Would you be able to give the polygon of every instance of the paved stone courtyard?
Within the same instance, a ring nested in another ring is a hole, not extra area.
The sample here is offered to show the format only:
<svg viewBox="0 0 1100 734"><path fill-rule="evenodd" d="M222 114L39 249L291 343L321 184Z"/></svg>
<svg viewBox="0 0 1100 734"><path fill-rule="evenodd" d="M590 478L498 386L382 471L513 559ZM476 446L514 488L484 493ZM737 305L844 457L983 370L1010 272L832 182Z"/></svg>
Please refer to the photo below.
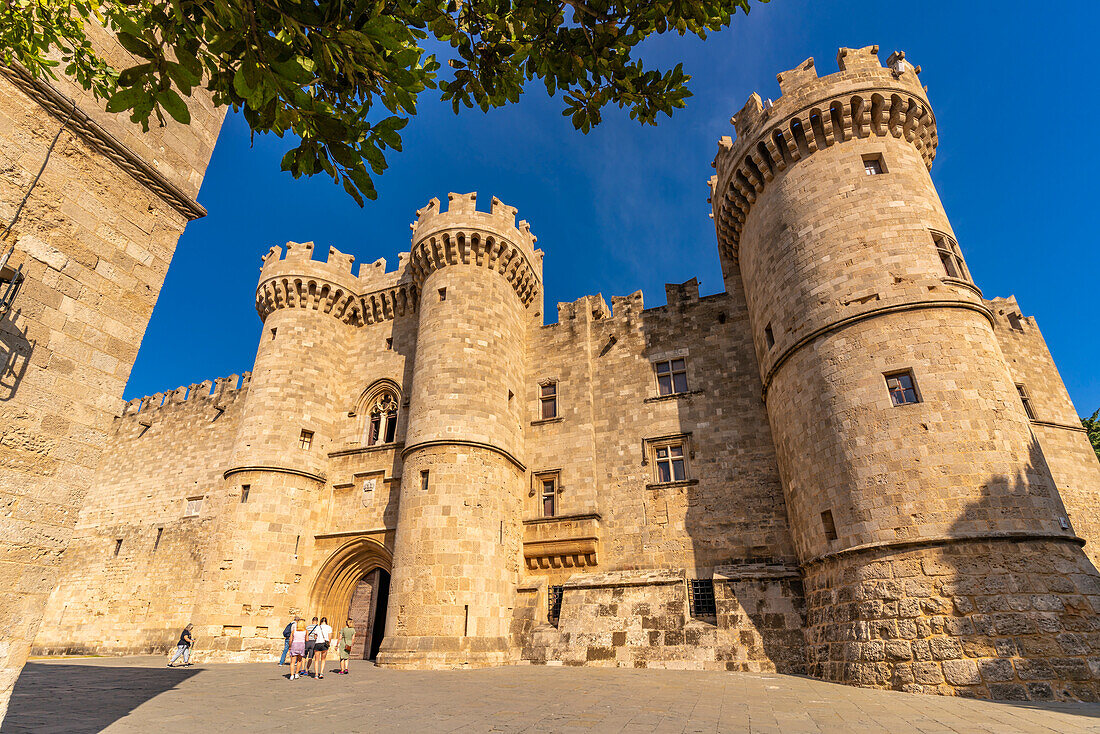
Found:
<svg viewBox="0 0 1100 734"><path fill-rule="evenodd" d="M379 732L680 732L829 733L880 732L884 734L969 732L1069 734L1100 731L1100 704L1013 704L857 689L794 676L618 669L522 667L446 672L393 671L358 662L349 676L326 675L325 680L286 680L286 669L272 664L207 664L169 670L160 656L32 661L23 669L1 732L47 734L81 732Z"/></svg>

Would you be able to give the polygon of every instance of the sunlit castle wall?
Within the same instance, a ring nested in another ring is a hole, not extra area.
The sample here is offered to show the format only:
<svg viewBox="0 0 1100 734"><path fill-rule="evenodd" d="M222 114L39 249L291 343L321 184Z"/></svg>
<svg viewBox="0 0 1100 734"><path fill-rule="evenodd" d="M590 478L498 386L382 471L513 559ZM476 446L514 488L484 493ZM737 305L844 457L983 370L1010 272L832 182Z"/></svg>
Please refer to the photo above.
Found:
<svg viewBox="0 0 1100 734"><path fill-rule="evenodd" d="M1098 685L1088 663L1091 645L1075 634L1095 611L1083 595L1097 590L1097 574L1081 551L994 334L994 319L970 277L929 174L937 143L935 119L915 67L895 53L883 68L875 47L839 50L839 72L818 78L812 59L778 76L782 97L766 105L754 94L735 118L737 141L722 140L712 198L724 268L739 271L745 286L753 335L794 537L805 575L810 674L828 679L876 687L998 697L1095 698Z"/></svg>

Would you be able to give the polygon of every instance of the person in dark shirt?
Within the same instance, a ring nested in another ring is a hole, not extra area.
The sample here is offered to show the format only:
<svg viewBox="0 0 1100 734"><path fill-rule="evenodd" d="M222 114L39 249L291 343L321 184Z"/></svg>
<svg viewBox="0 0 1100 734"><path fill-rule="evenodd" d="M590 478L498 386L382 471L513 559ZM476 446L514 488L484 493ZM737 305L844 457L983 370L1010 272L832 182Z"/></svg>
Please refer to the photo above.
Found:
<svg viewBox="0 0 1100 734"><path fill-rule="evenodd" d="M182 630L176 651L167 666L172 667L176 660L182 657L184 666L188 666L191 664L189 660L191 648L193 644L193 637L192 632L193 624L189 624Z"/></svg>

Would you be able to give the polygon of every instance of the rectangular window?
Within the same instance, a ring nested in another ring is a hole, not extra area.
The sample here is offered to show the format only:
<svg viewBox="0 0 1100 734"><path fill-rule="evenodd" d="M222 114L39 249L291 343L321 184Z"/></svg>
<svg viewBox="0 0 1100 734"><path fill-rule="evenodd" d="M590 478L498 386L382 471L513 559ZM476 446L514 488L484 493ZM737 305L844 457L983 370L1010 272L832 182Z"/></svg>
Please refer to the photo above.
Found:
<svg viewBox="0 0 1100 734"><path fill-rule="evenodd" d="M775 342L774 335L771 324L765 325L765 337L767 346L769 349L773 347Z"/></svg>
<svg viewBox="0 0 1100 734"><path fill-rule="evenodd" d="M684 444L679 442L670 444L655 446L655 458L657 470L657 483L663 483L686 480L686 463L684 453Z"/></svg>
<svg viewBox="0 0 1100 734"><path fill-rule="evenodd" d="M240 502L245 504L248 500L250 489L250 485L242 485L241 490L241 495Z"/></svg>
<svg viewBox="0 0 1100 734"><path fill-rule="evenodd" d="M540 419L544 420L557 417L557 382L550 382L540 386Z"/></svg>
<svg viewBox="0 0 1100 734"><path fill-rule="evenodd" d="M116 542L114 550L114 555L116 558L119 554L122 546L123 540L124 539L116 539Z"/></svg>
<svg viewBox="0 0 1100 734"><path fill-rule="evenodd" d="M951 238L941 233L932 231L931 235L947 277L973 282L963 260L958 244Z"/></svg>
<svg viewBox="0 0 1100 734"><path fill-rule="evenodd" d="M881 154L865 154L862 158L866 175L878 175L886 173L886 168Z"/></svg>
<svg viewBox="0 0 1100 734"><path fill-rule="evenodd" d="M194 517L198 516L201 510L203 499L202 497L195 497L191 498L187 498L183 517Z"/></svg>
<svg viewBox="0 0 1100 734"><path fill-rule="evenodd" d="M163 534L163 527L158 527L154 543L153 551L155 552L159 547Z"/></svg>
<svg viewBox="0 0 1100 734"><path fill-rule="evenodd" d="M1035 420L1035 416L1029 395L1024 385L1017 383L1016 388L1018 392L1025 412L1030 420Z"/></svg>
<svg viewBox="0 0 1100 734"><path fill-rule="evenodd" d="M270 332L271 338L273 341L276 337L277 332L277 328L271 328Z"/></svg>
<svg viewBox="0 0 1100 734"><path fill-rule="evenodd" d="M299 448L303 450L310 450L312 446L314 432L303 429L300 434L299 443Z"/></svg>
<svg viewBox="0 0 1100 734"><path fill-rule="evenodd" d="M716 617L716 602L714 588L714 583L712 579L689 579L690 611L692 617Z"/></svg>
<svg viewBox="0 0 1100 734"><path fill-rule="evenodd" d="M687 392L686 367L686 362L684 358L656 362L656 369L659 395L669 395Z"/></svg>
<svg viewBox="0 0 1100 734"><path fill-rule="evenodd" d="M563 595L563 585L551 585L548 589L548 620L552 625L557 626L560 617Z"/></svg>
<svg viewBox="0 0 1100 734"><path fill-rule="evenodd" d="M386 349L388 350L392 350L393 348L393 339L391 338L386 338L385 342L386 344Z"/></svg>
<svg viewBox="0 0 1100 734"><path fill-rule="evenodd" d="M908 370L884 375L893 405L897 406L916 403L920 402L912 372Z"/></svg>
<svg viewBox="0 0 1100 734"><path fill-rule="evenodd" d="M830 509L821 513L821 517L824 533L827 541L832 541L838 538L834 520Z"/></svg>
<svg viewBox="0 0 1100 734"><path fill-rule="evenodd" d="M421 470L421 491L427 491L429 486L429 470Z"/></svg>
<svg viewBox="0 0 1100 734"><path fill-rule="evenodd" d="M439 288L438 291L439 299L441 302L446 300L446 293L447 289L445 288Z"/></svg>
<svg viewBox="0 0 1100 734"><path fill-rule="evenodd" d="M556 478L551 477L540 479L541 493L542 515L545 517L552 517L556 515L556 497L557 483Z"/></svg>

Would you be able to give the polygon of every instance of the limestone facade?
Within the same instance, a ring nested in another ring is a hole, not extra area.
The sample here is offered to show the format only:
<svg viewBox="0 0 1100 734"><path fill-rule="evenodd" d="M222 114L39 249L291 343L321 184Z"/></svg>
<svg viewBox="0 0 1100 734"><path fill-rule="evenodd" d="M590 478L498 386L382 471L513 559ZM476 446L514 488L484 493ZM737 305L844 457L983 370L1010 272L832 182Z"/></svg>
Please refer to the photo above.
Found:
<svg viewBox="0 0 1100 734"><path fill-rule="evenodd" d="M20 68L0 67L0 234L4 231L26 199L13 227L0 240L0 254L15 246L8 267L19 268L24 279L11 310L0 316L0 542L0 621L6 633L0 643L0 719L36 632L48 595L57 583L59 564L92 481L114 417L120 412L123 391L179 236L188 222L206 213L195 199L224 116L201 91L189 100L192 125L167 124L144 134L123 115L107 114L92 96L67 79L37 81ZM95 42L119 69L131 65L126 53L102 33ZM0 278L1 293L11 279Z"/></svg>
<svg viewBox="0 0 1100 734"><path fill-rule="evenodd" d="M390 271L383 260L358 267L335 248L316 258L311 243L275 247L264 257L255 304L265 325L251 374L132 401L116 419L71 547L69 573L51 597L36 649L128 653L167 649L186 620L195 623L200 656L231 660L269 659L282 649L281 630L292 615L363 619L355 650L393 667L466 667L519 663L791 672L861 685L998 698L1088 699L1100 697L1100 577L1081 545L1094 537L1100 470L1036 325L1009 299L985 300L970 276L929 174L937 143L935 120L914 68L896 53L883 68L873 48L840 50L839 72L818 78L811 60L779 76L783 97L766 104L755 94L735 119L737 140L722 139L710 188L726 290L701 297L697 281L666 286L666 305L645 309L641 292L607 301L596 294L544 313L541 250L513 208L466 194L429 202L412 225L412 247Z"/></svg>

